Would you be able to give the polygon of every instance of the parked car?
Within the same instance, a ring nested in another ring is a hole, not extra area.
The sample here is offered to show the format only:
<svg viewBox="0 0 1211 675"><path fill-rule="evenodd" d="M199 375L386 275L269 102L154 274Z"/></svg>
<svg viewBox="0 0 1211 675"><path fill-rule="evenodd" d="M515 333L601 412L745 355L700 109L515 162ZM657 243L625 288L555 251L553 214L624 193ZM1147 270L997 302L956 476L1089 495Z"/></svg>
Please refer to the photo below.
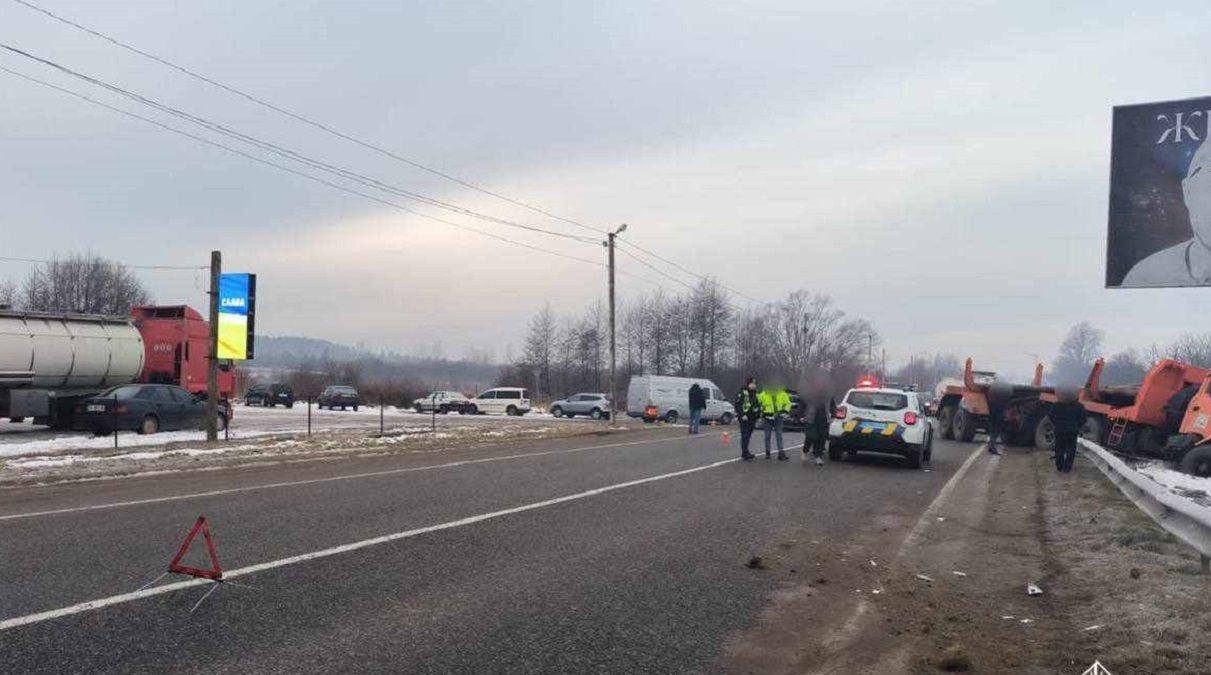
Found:
<svg viewBox="0 0 1211 675"><path fill-rule="evenodd" d="M578 415L586 415L595 419L608 419L612 410L608 395L601 393L579 393L553 403L549 412L556 417L574 417Z"/></svg>
<svg viewBox="0 0 1211 675"><path fill-rule="evenodd" d="M293 407L295 400L294 393L290 385L279 383L256 385L248 389L244 397L245 406L256 405L266 407L274 407L279 404L289 408Z"/></svg>
<svg viewBox="0 0 1211 675"><path fill-rule="evenodd" d="M731 424L735 417L734 406L714 383L706 379L664 376L638 375L631 378L628 388L626 407L628 416L649 421L663 420L670 423L689 416L689 405L688 394L690 386L695 383L702 387L707 398L707 406L703 413L702 421L717 421L722 424Z"/></svg>
<svg viewBox="0 0 1211 675"><path fill-rule="evenodd" d="M456 412L466 415L469 399L458 391L434 391L427 396L415 399L413 403L413 409L419 413L436 411L441 414L447 414L451 412Z"/></svg>
<svg viewBox="0 0 1211 675"><path fill-rule="evenodd" d="M466 410L468 414L502 413L513 416L519 416L530 412L532 406L525 388L499 387L483 392L469 401Z"/></svg>
<svg viewBox="0 0 1211 675"><path fill-rule="evenodd" d="M111 434L116 430L132 430L144 434L153 434L161 431L202 429L205 425L206 403L204 396L196 397L183 388L175 385L157 384L129 384L111 388L95 396L84 399L76 406L73 425L76 430L91 431L99 435ZM224 429L230 417L230 410L225 406L219 406L217 425L220 430Z"/></svg>
<svg viewBox="0 0 1211 675"><path fill-rule="evenodd" d="M830 460L839 461L846 453L871 452L900 455L906 459L910 468L920 468L922 462L931 461L933 435L932 426L924 412L915 393L896 389L870 387L850 389L842 404L838 406L830 426L828 450Z"/></svg>
<svg viewBox="0 0 1211 675"><path fill-rule="evenodd" d="M333 411L337 408L344 410L350 407L356 412L362 402L359 394L356 389L350 386L333 385L325 388L319 397L317 403L320 410L326 407Z"/></svg>

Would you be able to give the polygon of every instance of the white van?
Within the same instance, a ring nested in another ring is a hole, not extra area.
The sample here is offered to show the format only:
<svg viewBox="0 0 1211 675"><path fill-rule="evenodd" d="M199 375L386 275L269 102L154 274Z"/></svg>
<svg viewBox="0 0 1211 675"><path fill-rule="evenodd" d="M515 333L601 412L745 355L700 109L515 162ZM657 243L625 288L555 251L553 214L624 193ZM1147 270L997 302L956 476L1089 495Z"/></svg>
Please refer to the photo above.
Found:
<svg viewBox="0 0 1211 675"><path fill-rule="evenodd" d="M703 413L703 421L715 420L723 424L730 424L735 418L734 406L714 383L707 379L648 375L638 375L631 378L627 392L626 402L628 416L652 421L661 419L671 423L689 417L689 388L695 382L702 388L708 404Z"/></svg>

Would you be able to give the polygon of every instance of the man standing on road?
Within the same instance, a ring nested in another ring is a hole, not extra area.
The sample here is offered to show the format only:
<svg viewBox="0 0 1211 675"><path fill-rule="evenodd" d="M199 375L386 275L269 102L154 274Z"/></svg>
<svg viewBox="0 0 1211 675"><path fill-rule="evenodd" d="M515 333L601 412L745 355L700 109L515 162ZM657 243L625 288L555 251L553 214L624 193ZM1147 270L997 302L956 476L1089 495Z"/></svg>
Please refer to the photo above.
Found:
<svg viewBox="0 0 1211 675"><path fill-rule="evenodd" d="M775 434L778 450L778 459L783 461L789 459L784 451L783 430L784 419L789 415L792 405L787 391L782 386L775 386L770 389L764 389L757 395L761 408L761 414L765 425L764 442L766 459L771 458L771 434Z"/></svg>
<svg viewBox="0 0 1211 675"><path fill-rule="evenodd" d="M755 457L749 450L749 444L757 422L761 415L761 408L758 398L756 378L749 377L744 388L739 391L735 400L735 407L740 420L742 460L750 460Z"/></svg>
<svg viewBox="0 0 1211 675"><path fill-rule="evenodd" d="M1074 463L1078 436L1086 418L1086 412L1083 405L1077 399L1076 393L1069 389L1057 391L1057 401L1051 408L1049 415L1053 422L1055 437L1055 461L1057 470L1062 473L1070 472Z"/></svg>
<svg viewBox="0 0 1211 675"><path fill-rule="evenodd" d="M998 447L1003 431L1006 404L1012 396L1012 389L995 383L988 390L986 395L988 408L988 428L989 440L987 449L990 454L997 455L1001 454Z"/></svg>
<svg viewBox="0 0 1211 675"><path fill-rule="evenodd" d="M697 382L691 385L688 392L690 417L689 422L689 434L694 435L699 433L703 411L706 407L706 398L703 389Z"/></svg>
<svg viewBox="0 0 1211 675"><path fill-rule="evenodd" d="M805 459L808 454L810 448L814 457L814 463L819 466L824 464L823 459L823 454L828 440L830 420L836 409L835 401L822 392L815 399L810 416L806 421L807 425L804 432L804 442L803 451Z"/></svg>

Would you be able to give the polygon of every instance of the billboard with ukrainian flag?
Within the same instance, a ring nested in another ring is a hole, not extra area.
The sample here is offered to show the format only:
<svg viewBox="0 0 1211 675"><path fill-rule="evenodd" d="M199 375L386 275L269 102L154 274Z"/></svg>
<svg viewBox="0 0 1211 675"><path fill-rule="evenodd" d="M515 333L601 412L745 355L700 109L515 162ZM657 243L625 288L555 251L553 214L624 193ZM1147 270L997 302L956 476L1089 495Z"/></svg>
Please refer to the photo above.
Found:
<svg viewBox="0 0 1211 675"><path fill-rule="evenodd" d="M254 352L255 301L256 289L256 275L244 273L225 273L220 276L219 288L218 341L217 357L221 359L245 360L253 358Z"/></svg>

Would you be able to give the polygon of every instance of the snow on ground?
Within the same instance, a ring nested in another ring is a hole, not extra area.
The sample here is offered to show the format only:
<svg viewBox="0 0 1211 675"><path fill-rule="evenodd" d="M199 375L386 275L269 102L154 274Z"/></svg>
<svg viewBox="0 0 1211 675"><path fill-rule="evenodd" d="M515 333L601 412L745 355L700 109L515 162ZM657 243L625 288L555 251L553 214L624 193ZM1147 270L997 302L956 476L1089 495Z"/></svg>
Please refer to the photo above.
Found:
<svg viewBox="0 0 1211 675"><path fill-rule="evenodd" d="M1211 478L1193 476L1167 467L1163 462L1156 461L1143 464L1136 467L1137 471L1167 488L1175 494L1189 498L1204 506L1211 506Z"/></svg>
<svg viewBox="0 0 1211 675"><path fill-rule="evenodd" d="M90 434L69 434L52 437L0 444L0 457L12 457L26 455L46 454L68 450L95 449L99 450L114 449L114 439L112 435L97 437ZM132 432L119 432L118 448L165 445L171 443L205 441L205 431L179 431L177 432L163 432L151 435L142 435ZM233 429L230 433L231 438L247 438L272 435L280 432L268 431L238 431Z"/></svg>

